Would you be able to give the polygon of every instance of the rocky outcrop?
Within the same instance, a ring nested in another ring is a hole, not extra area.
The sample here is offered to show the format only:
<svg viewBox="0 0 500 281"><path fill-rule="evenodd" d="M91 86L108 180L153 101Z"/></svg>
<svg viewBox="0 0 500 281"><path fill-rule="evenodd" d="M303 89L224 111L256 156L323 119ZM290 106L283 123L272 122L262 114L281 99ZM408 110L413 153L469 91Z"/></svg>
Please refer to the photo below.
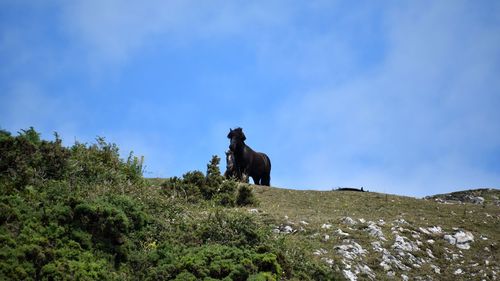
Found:
<svg viewBox="0 0 500 281"><path fill-rule="evenodd" d="M484 263L496 263L489 271L483 270L476 270L472 264L467 260L465 252L475 245L475 235L470 231L458 228L446 229L438 225L424 226L414 226L402 218L387 223L381 219L375 222L359 218L343 217L332 231L332 223L324 223L321 227L322 237L332 235L332 239L322 241L326 243L338 242L331 248L325 247L314 251L314 255L318 257L329 265L338 267L347 280L443 280L439 277L445 272L449 275L464 276L470 276L471 280L485 278L485 280L495 280L499 269L493 254ZM363 239L355 239L362 236L371 237L369 242ZM485 242L489 238L482 236L477 236ZM451 266L442 267L443 263Z"/></svg>

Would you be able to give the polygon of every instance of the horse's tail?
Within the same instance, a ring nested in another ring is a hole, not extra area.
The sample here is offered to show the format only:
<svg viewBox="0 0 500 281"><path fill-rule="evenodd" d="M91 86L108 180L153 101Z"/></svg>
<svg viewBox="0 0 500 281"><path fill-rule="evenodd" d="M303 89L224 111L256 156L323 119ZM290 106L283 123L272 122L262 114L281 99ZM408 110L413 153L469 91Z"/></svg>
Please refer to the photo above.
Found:
<svg viewBox="0 0 500 281"><path fill-rule="evenodd" d="M261 153L264 159L265 166L265 170L264 175L262 179L262 185L270 186L270 181L271 163L270 159L265 153Z"/></svg>
<svg viewBox="0 0 500 281"><path fill-rule="evenodd" d="M264 155L264 156L266 160L268 167L268 171L270 174L271 168L271 162L269 157L265 154Z"/></svg>

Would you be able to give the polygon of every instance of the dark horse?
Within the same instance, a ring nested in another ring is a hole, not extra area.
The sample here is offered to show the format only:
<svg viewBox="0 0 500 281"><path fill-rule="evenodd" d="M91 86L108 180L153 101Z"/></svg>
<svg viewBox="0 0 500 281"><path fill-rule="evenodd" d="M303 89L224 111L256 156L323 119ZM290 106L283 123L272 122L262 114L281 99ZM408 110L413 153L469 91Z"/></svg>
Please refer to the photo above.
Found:
<svg viewBox="0 0 500 281"><path fill-rule="evenodd" d="M254 184L270 186L270 179L271 163L269 158L265 153L256 152L249 147L245 143L246 138L241 128L237 128L233 130L231 129L227 136L230 140L230 145L229 147L234 156L235 169L237 178L244 182L248 182L248 177L252 177Z"/></svg>

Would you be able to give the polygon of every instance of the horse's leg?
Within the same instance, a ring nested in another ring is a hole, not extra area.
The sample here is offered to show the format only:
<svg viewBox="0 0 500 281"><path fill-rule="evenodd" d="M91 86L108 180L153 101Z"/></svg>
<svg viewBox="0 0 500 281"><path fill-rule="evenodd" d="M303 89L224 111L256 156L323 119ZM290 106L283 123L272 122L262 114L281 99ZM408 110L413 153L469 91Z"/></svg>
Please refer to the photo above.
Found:
<svg viewBox="0 0 500 281"><path fill-rule="evenodd" d="M260 185L261 183L261 178L257 177L252 177L253 180L255 185Z"/></svg>
<svg viewBox="0 0 500 281"><path fill-rule="evenodd" d="M270 175L264 175L261 180L261 185L266 186L270 186Z"/></svg>

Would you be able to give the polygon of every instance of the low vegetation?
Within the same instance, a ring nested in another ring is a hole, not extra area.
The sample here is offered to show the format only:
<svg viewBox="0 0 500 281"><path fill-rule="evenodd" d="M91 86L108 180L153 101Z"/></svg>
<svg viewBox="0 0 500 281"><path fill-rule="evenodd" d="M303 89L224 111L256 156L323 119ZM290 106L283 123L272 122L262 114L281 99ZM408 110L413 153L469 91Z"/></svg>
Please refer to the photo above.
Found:
<svg viewBox="0 0 500 281"><path fill-rule="evenodd" d="M142 160L131 153L127 159L120 159L118 147L98 137L95 144L76 143L65 148L57 134L52 142L44 139L31 127L15 136L5 131L0 131L0 280L345 280L498 280L499 269L500 190L482 189L434 196L422 199L369 192L337 191L305 191L240 184L223 178L219 170L220 159L215 156L209 162L205 173L198 171L187 172L183 176L164 179L143 179Z"/></svg>
<svg viewBox="0 0 500 281"><path fill-rule="evenodd" d="M340 276L331 267L312 257L308 250L294 245L293 240L273 233L272 228L279 223L272 217L257 210L260 204L252 186L225 180L220 174L218 158L214 156L207 166L207 172L191 171L182 176L165 179L143 179L142 161L131 153L127 159L120 159L118 147L100 138L93 144L76 143L70 147L64 147L58 135L51 141L41 139L39 134L31 127L15 136L6 131L0 130L0 280L333 280Z"/></svg>

